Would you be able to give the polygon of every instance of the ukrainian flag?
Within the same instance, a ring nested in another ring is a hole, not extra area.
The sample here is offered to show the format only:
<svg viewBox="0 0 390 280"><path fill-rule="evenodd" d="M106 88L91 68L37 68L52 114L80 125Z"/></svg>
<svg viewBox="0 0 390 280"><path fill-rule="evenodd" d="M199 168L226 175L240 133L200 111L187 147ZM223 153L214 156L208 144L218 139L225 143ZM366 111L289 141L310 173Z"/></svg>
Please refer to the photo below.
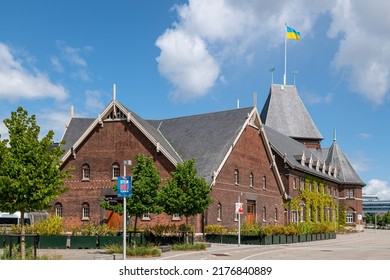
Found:
<svg viewBox="0 0 390 280"><path fill-rule="evenodd" d="M300 40L300 32L298 32L292 28L287 26L286 25L287 30L286 35L288 39Z"/></svg>

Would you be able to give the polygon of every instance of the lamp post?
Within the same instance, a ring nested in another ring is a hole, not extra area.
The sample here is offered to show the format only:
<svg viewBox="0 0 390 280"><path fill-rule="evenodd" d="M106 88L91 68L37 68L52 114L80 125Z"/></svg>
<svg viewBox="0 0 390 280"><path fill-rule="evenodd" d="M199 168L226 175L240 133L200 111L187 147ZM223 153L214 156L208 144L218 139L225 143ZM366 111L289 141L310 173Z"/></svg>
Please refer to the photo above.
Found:
<svg viewBox="0 0 390 280"><path fill-rule="evenodd" d="M126 260L126 246L127 228L127 224L126 219L127 213L126 206L126 196L124 196L123 199L123 260ZM131 165L133 161L129 160L125 160L123 161L124 169L124 178L126 178L126 165Z"/></svg>

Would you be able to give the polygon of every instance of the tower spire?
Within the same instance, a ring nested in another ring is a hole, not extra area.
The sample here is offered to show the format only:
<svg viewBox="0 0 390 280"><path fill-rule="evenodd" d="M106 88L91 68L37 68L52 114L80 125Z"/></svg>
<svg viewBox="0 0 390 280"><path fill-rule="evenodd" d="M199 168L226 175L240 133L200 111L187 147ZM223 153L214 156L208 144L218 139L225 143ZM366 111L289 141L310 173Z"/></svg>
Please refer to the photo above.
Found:
<svg viewBox="0 0 390 280"><path fill-rule="evenodd" d="M334 128L334 130L333 141L336 142L336 128Z"/></svg>

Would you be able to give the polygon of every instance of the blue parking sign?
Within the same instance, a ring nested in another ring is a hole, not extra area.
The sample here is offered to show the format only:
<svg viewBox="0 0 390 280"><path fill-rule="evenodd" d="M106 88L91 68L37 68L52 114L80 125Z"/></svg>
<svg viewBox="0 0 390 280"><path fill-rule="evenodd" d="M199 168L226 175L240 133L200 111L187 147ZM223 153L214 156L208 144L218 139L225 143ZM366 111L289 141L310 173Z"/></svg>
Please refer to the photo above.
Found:
<svg viewBox="0 0 390 280"><path fill-rule="evenodd" d="M130 197L132 193L132 178L131 176L127 176L125 177L118 177L117 186L117 196L120 197Z"/></svg>

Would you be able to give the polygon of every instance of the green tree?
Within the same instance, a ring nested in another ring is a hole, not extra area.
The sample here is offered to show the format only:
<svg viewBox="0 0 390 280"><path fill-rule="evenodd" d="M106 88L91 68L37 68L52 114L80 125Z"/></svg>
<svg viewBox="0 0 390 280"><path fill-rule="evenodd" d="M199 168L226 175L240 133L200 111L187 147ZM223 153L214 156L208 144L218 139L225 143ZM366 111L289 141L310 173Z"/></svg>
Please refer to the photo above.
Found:
<svg viewBox="0 0 390 280"><path fill-rule="evenodd" d="M203 178L197 178L197 171L195 168L195 160L193 159L180 164L178 164L175 171L171 173L172 176L161 190L159 199L162 206L167 214L172 215L177 214L186 216L186 224L188 227L188 217L203 213L212 202L210 195L211 189Z"/></svg>
<svg viewBox="0 0 390 280"><path fill-rule="evenodd" d="M44 210L51 207L51 202L66 190L63 179L70 176L67 171L61 171L59 167L61 163L61 156L63 152L58 145L54 145L53 139L54 133L51 129L41 140L39 138L40 128L36 123L36 119L35 115L29 116L27 111L20 107L16 111L11 113L11 118L4 120L4 123L8 130L9 139L0 140L0 211L8 212L12 213L20 211L22 217L27 212ZM25 259L25 226L23 218L21 220L21 247L22 259Z"/></svg>
<svg viewBox="0 0 390 280"><path fill-rule="evenodd" d="M137 223L137 219L142 217L144 213L162 213L162 208L158 206L158 190L161 184L161 179L157 169L153 163L153 159L142 154L136 154L136 164L132 169L133 176L132 177L132 195L126 199L126 214L135 216L134 231L136 231ZM123 215L123 204L111 205L108 201L101 201L101 206L105 209L110 210ZM117 191L116 185L113 190Z"/></svg>

